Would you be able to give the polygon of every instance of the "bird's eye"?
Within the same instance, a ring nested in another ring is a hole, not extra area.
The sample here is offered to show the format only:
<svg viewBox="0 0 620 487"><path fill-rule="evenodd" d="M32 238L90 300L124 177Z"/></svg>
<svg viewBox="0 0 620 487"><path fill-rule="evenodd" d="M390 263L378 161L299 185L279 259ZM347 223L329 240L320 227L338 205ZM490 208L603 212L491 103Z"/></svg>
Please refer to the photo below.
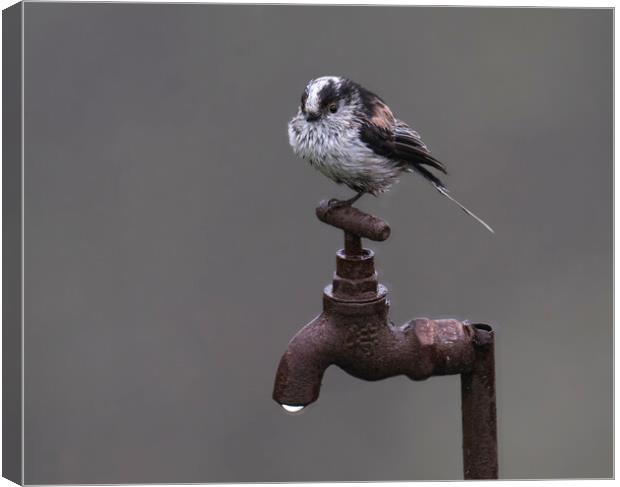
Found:
<svg viewBox="0 0 620 487"><path fill-rule="evenodd" d="M331 113L336 113L338 109L338 105L334 103L331 103L328 108Z"/></svg>

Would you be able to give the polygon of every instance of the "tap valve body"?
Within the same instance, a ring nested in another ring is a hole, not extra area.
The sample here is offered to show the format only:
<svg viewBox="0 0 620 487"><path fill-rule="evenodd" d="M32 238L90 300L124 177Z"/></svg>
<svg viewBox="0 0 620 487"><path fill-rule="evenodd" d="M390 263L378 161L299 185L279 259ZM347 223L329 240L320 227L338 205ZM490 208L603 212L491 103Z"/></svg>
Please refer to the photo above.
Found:
<svg viewBox="0 0 620 487"><path fill-rule="evenodd" d="M345 232L345 246L336 254L336 269L332 282L323 291L323 312L299 331L290 342L277 370L273 394L274 400L289 410L299 410L318 399L323 374L329 365L336 365L354 377L372 381L403 374L413 380L423 380L436 375L461 374L464 479L493 479L498 477L494 361L494 333L489 325L464 323L453 319L433 320L426 318L414 319L397 328L390 321L386 287L378 283L373 251L362 248L361 237L381 242L390 236L390 228L385 221L349 206L339 206L323 201L317 209L317 218Z"/></svg>

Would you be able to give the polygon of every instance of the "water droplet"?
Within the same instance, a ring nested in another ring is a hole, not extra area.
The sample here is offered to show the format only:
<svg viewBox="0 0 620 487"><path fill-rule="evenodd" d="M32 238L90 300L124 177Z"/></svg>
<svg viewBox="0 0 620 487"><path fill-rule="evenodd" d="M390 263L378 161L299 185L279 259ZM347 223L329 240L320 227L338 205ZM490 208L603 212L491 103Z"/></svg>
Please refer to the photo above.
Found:
<svg viewBox="0 0 620 487"><path fill-rule="evenodd" d="M297 406L282 404L282 406L287 412L294 413L299 412L305 407L302 405L295 405Z"/></svg>

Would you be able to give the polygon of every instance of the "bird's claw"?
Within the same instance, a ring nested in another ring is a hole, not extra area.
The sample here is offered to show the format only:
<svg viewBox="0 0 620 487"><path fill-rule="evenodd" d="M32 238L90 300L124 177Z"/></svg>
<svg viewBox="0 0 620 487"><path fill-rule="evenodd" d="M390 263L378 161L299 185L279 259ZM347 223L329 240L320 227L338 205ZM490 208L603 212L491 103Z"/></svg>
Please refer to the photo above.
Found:
<svg viewBox="0 0 620 487"><path fill-rule="evenodd" d="M349 200L340 200L333 198L328 201L328 207L331 209L335 209L348 207L352 206L352 202Z"/></svg>
<svg viewBox="0 0 620 487"><path fill-rule="evenodd" d="M350 207L364 194L360 192L353 197L349 199L345 200L329 199L328 204L329 208L332 209Z"/></svg>

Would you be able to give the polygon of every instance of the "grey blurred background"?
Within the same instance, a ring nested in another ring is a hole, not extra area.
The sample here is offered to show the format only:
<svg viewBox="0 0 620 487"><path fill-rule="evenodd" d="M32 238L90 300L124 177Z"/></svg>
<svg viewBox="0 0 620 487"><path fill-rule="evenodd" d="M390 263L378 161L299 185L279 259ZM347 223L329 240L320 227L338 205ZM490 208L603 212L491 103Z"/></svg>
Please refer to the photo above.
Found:
<svg viewBox="0 0 620 487"><path fill-rule="evenodd" d="M374 245L381 279L390 288L393 320L399 323L417 316L470 318L496 327L500 468L502 478L612 477L612 10L71 4L27 3L25 7L25 481L31 483L195 482L462 479L459 380L456 375L415 383L403 377L368 384L330 367L318 402L298 417L287 415L270 399L276 365L293 333L320 312L322 287L330 280L342 235L317 221L313 209L321 198L351 196L292 155L285 131L307 80L328 73L348 76L382 95L398 115L418 129L435 154L449 165L452 192L497 229L494 237L416 177L405 177L386 197L363 197L359 206L388 220L394 229L390 241Z"/></svg>

